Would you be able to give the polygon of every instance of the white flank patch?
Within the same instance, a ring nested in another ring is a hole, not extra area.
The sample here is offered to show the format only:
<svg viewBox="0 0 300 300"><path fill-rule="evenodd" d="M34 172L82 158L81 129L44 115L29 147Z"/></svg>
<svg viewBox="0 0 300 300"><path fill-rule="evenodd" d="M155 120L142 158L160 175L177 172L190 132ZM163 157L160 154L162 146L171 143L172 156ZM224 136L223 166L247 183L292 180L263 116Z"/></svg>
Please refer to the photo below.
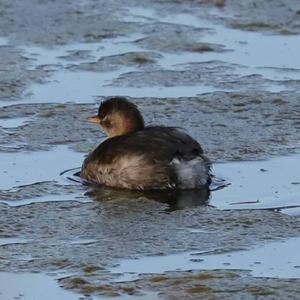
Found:
<svg viewBox="0 0 300 300"><path fill-rule="evenodd" d="M201 157L198 157L188 161L180 160L177 158L173 159L170 164L174 167L178 180L179 187L183 189L188 189L201 187L207 183L208 175L209 170L207 164Z"/></svg>

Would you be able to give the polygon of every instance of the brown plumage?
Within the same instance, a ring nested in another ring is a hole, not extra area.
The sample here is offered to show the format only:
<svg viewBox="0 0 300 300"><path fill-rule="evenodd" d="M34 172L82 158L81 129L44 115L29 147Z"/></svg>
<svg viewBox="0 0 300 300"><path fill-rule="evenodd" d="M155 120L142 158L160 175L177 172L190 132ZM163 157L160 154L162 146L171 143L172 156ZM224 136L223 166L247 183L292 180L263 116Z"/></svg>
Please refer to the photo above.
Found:
<svg viewBox="0 0 300 300"><path fill-rule="evenodd" d="M121 188L145 190L158 189L189 189L202 187L209 183L210 179L210 161L203 155L203 151L199 143L185 133L173 127L154 126L144 127L144 121L142 116L136 106L123 97L115 97L107 100L100 105L98 115L90 118L89 121L93 123L98 123L108 135L108 139L104 140L98 147L87 156L82 165L81 176L86 179L100 183L108 186Z"/></svg>

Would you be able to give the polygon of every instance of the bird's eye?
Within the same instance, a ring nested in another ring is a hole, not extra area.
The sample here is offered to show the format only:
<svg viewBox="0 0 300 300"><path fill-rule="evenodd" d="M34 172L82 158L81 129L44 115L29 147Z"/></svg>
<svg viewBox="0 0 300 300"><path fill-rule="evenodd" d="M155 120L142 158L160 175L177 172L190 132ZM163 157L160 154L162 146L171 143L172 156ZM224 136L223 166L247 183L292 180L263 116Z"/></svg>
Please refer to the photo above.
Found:
<svg viewBox="0 0 300 300"><path fill-rule="evenodd" d="M104 120L103 118L102 125L107 128L113 127L112 126L112 122L111 124L110 120L105 118Z"/></svg>

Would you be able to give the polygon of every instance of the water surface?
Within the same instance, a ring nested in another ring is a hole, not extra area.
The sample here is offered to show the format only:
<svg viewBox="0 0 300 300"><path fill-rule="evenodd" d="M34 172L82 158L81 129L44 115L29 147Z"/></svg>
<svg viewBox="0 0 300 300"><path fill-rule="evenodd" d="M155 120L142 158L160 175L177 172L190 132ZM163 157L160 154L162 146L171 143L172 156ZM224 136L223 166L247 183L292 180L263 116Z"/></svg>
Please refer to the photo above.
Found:
<svg viewBox="0 0 300 300"><path fill-rule="evenodd" d="M98 2L84 1L75 6L71 0L58 4L47 1L39 2L33 1L11 1L4 6L0 24L0 164L0 218L3 225L0 231L1 260L0 265L0 298L9 299L92 299L112 293L127 299L151 299L172 297L198 299L207 293L219 299L232 299L232 290L242 299L268 295L280 299L299 296L299 234L300 230L299 173L299 83L300 79L298 5L295 1L279 1L270 6L264 2L251 1L242 4L238 1L226 1L224 6L215 6L213 2L143 1L143 7L133 1L125 4L121 1ZM86 117L96 112L99 102L105 97L115 95L130 96L142 111L147 123L180 126L198 140L214 163L213 172L216 176L214 188L226 184L224 188L215 190L157 193L140 193L84 185L73 176L85 157L104 137L99 129L86 123ZM159 273L149 277L143 273ZM169 276L167 280L159 276Z"/></svg>

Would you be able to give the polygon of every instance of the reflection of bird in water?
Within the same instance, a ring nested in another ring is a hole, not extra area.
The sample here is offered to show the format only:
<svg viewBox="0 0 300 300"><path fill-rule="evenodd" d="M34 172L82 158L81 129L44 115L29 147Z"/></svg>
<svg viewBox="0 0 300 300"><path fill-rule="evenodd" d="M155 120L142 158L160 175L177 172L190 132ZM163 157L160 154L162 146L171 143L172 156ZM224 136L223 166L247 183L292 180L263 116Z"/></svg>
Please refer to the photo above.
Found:
<svg viewBox="0 0 300 300"><path fill-rule="evenodd" d="M85 193L85 195L100 203L106 201L122 199L138 199L141 197L148 200L153 200L162 203L169 205L166 211L173 211L193 207L200 206L204 206L208 205L210 193L209 189L205 187L201 189L185 190L159 190L143 191L121 190L108 188L104 188L100 186L91 187L89 191Z"/></svg>
<svg viewBox="0 0 300 300"><path fill-rule="evenodd" d="M89 121L100 125L109 137L87 156L82 165L81 174L82 178L108 186L136 190L187 190L203 188L210 183L210 162L204 155L200 144L187 134L173 127L153 126L145 127L143 118L136 105L121 97L116 97L106 100L101 104L97 115L89 118Z"/></svg>

